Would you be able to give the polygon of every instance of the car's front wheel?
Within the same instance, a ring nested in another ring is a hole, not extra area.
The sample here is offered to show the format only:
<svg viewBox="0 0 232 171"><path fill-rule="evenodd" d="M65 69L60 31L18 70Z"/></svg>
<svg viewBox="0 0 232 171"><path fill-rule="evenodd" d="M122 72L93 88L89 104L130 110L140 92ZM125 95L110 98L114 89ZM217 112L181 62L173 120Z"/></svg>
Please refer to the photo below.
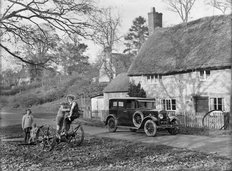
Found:
<svg viewBox="0 0 232 171"><path fill-rule="evenodd" d="M147 136L151 137L156 135L157 129L157 127L156 123L152 120L147 120L145 123L144 128L144 132L145 132Z"/></svg>
<svg viewBox="0 0 232 171"><path fill-rule="evenodd" d="M117 130L117 126L116 121L112 116L110 119L109 117L108 124L108 128L109 132L115 132Z"/></svg>
<svg viewBox="0 0 232 171"><path fill-rule="evenodd" d="M171 124L175 127L171 128L167 128L168 132L172 135L175 135L179 133L179 122L176 120L172 121Z"/></svg>

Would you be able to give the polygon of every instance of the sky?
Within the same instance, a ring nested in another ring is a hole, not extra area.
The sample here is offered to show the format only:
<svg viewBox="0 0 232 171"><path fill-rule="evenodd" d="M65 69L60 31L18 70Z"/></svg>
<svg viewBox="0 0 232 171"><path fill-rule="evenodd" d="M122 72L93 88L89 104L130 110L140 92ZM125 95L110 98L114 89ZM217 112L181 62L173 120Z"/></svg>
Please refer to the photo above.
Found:
<svg viewBox="0 0 232 171"><path fill-rule="evenodd" d="M122 36L126 34L131 26L134 19L140 16L144 17L147 21L148 12L150 12L153 6L157 10L155 11L163 13L163 27L167 27L181 23L181 19L177 14L172 12L168 10L168 6L166 5L165 0L95 0L97 7L111 7L114 11L114 13L120 16L121 20L121 25L119 29ZM220 14L221 12L210 6L206 5L206 0L197 0L190 14L190 21L207 16L211 16ZM90 62L94 62L97 56L102 49L91 41L84 41L89 46L86 53L90 58ZM12 58L6 61L3 57L2 65L3 69L9 68L13 68L16 66L12 64ZM121 45L118 45L115 52L122 52L124 47L122 41Z"/></svg>
<svg viewBox="0 0 232 171"><path fill-rule="evenodd" d="M168 10L168 7L164 0L96 0L96 4L97 3L99 7L112 7L116 14L120 14L119 15L121 19L121 24L120 31L121 35L126 35L126 34L131 26L134 19L140 16L144 17L147 21L148 16L148 12L150 12L153 6L157 10L155 11L163 13L163 27L166 27L174 25L181 23L181 19L180 18L177 14L172 12ZM206 5L207 0L197 0L192 9L189 20L193 20L207 16L211 16L220 14L220 11L216 10L216 9L211 7L211 6ZM90 56L90 61L93 62L96 58L96 56L101 50L102 49L95 44L90 42L88 42L88 50L87 55ZM119 45L117 48L117 52L122 52L124 47Z"/></svg>

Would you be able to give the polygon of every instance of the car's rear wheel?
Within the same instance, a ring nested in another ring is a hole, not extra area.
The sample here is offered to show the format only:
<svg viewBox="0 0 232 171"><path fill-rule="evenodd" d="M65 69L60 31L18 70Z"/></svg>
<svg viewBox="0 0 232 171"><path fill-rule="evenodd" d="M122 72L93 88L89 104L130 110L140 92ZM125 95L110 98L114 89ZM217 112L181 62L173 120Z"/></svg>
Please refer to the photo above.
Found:
<svg viewBox="0 0 232 171"><path fill-rule="evenodd" d="M107 126L108 124L108 128L109 132L115 132L117 130L117 126L116 121L112 116L111 118L109 118L108 122Z"/></svg>
<svg viewBox="0 0 232 171"><path fill-rule="evenodd" d="M144 132L145 132L147 136L151 137L156 135L157 130L157 126L155 122L152 120L147 120L144 125Z"/></svg>
<svg viewBox="0 0 232 171"><path fill-rule="evenodd" d="M175 127L173 128L167 128L168 132L172 135L175 135L179 133L179 122L176 120L172 121L171 124Z"/></svg>
<svg viewBox="0 0 232 171"><path fill-rule="evenodd" d="M141 125L144 117L142 113L140 112L136 112L135 114L134 112L133 119L133 123L135 127L139 128Z"/></svg>

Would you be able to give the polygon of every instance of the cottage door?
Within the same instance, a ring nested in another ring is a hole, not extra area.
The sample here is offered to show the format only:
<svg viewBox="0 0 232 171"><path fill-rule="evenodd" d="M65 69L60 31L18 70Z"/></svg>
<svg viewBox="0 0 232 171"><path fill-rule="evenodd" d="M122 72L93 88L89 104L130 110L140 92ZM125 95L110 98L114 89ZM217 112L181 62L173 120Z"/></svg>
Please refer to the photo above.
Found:
<svg viewBox="0 0 232 171"><path fill-rule="evenodd" d="M201 113L207 113L209 110L209 100L208 96L198 96L194 98L195 104L195 111Z"/></svg>

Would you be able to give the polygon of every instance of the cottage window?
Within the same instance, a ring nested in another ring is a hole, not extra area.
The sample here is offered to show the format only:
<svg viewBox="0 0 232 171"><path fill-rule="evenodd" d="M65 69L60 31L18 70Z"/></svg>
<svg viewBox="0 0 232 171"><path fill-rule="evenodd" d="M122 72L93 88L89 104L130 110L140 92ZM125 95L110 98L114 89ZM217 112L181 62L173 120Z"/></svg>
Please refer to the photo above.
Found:
<svg viewBox="0 0 232 171"><path fill-rule="evenodd" d="M219 110L224 111L224 99L222 98L210 98L210 110Z"/></svg>
<svg viewBox="0 0 232 171"><path fill-rule="evenodd" d="M155 75L147 75L147 81L148 83L152 83L154 76Z"/></svg>
<svg viewBox="0 0 232 171"><path fill-rule="evenodd" d="M163 99L162 101L163 109L166 110L176 110L176 99Z"/></svg>
<svg viewBox="0 0 232 171"><path fill-rule="evenodd" d="M156 75L149 75L145 76L147 77L147 82L149 83L153 83L154 80L154 83L156 83L158 79L162 79L162 76L160 75L154 74Z"/></svg>
<svg viewBox="0 0 232 171"><path fill-rule="evenodd" d="M200 80L203 81L207 80L210 75L210 70L201 70L200 73Z"/></svg>

